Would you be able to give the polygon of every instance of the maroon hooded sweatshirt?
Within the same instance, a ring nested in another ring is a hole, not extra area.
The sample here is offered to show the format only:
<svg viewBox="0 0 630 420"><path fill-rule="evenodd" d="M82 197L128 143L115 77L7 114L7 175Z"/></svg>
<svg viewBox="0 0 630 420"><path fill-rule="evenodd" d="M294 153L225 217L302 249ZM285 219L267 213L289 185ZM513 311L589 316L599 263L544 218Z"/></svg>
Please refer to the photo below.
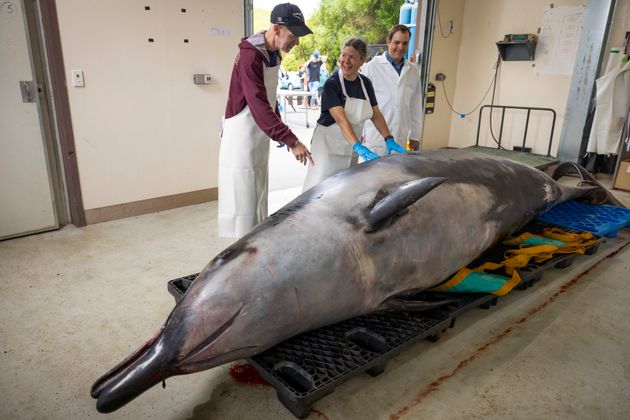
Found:
<svg viewBox="0 0 630 420"><path fill-rule="evenodd" d="M296 136L287 125L282 122L277 106L274 111L268 101L264 81L264 67L270 67L269 53L265 47L264 36L265 31L261 31L247 38L242 39L239 45L239 52L236 58L232 72L229 92L225 115L226 119L239 114L248 104L256 125L268 136L274 140L292 147L298 140Z"/></svg>

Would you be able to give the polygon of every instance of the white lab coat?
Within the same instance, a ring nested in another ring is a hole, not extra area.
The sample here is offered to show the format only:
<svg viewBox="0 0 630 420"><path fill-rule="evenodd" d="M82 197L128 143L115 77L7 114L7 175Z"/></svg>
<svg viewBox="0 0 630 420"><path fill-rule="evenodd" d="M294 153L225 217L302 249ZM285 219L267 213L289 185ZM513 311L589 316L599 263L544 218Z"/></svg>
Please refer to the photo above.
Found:
<svg viewBox="0 0 630 420"><path fill-rule="evenodd" d="M596 108L587 148L587 152L601 154L617 154L620 146L624 120L630 108L630 60L624 64L622 54L611 52L607 68L603 76L596 80Z"/></svg>
<svg viewBox="0 0 630 420"><path fill-rule="evenodd" d="M408 139L420 140L423 125L422 104L423 97L419 72L416 67L406 60L403 66L400 77L383 52L364 65L361 72L370 79L374 88L378 106L386 121L391 133L399 145L404 148ZM371 121L367 121L364 127L364 145L374 152L382 156L386 154L386 147L383 138Z"/></svg>

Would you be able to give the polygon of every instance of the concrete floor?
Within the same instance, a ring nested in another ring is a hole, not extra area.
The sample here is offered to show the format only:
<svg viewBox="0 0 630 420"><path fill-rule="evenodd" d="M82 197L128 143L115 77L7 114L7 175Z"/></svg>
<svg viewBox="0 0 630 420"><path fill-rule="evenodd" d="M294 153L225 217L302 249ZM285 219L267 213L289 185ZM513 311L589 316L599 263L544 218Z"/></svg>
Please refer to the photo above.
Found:
<svg viewBox="0 0 630 420"><path fill-rule="evenodd" d="M459 318L456 327L447 331L437 343L419 342L388 363L385 372L375 379L363 374L350 380L315 405L311 418L343 419L460 418L522 419L541 418L615 419L630 418L630 288L626 287L630 274L630 230L624 230L593 256L579 256L569 269L548 271L541 282L526 291L514 291L490 311L474 310ZM79 229L69 226L58 231L0 242L0 382L0 419L79 419L106 418L97 412L88 391L95 380L138 347L161 326L175 303L165 288L168 280L200 271L209 260L232 242L216 238L217 202L210 203L94 225ZM294 417L277 401L273 388L236 383L228 373L230 364L207 371L168 379L166 388L154 387L117 412L107 415L111 419L289 419ZM272 210L299 192L298 186L287 186L270 193ZM630 193L614 193L630 207Z"/></svg>

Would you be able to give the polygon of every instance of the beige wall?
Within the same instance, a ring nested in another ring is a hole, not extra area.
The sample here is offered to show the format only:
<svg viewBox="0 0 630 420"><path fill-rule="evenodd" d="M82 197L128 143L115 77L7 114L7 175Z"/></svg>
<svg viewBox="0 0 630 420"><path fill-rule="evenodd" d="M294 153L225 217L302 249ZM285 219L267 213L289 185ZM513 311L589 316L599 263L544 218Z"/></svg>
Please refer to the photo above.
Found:
<svg viewBox="0 0 630 420"><path fill-rule="evenodd" d="M443 87L441 82L436 82L435 77L436 73L444 73L447 77L444 85L451 104L457 87L457 80L458 64L463 31L464 9L464 0L443 0L439 2L442 26L445 36L449 31L448 20L454 20L454 29L452 34L446 38L442 37L436 17L433 45L433 53L431 59L431 67L429 71L429 81L436 86L436 99L435 110L433 114L425 114L422 148L428 149L448 146L451 122L451 111L445 100Z"/></svg>
<svg viewBox="0 0 630 420"><path fill-rule="evenodd" d="M465 0L462 44L460 49L455 106L469 110L479 102L493 77L493 68L498 53L495 43L509 33L535 33L541 24L544 10L551 3L543 0L533 0L526 2L515 0ZM502 63L497 85L495 104L552 108L557 114L552 154L557 150L571 79L571 75L537 75L532 61L511 61ZM452 115L449 145L455 147L464 147L474 144L479 111L463 119ZM533 148L534 153L547 153L551 116L536 116L532 115L528 130L527 145ZM503 138L508 147L521 144L526 111L506 114ZM480 145L494 146L488 125L489 112L485 110L481 128ZM553 2L556 7L567 5L584 5L583 0ZM500 111L495 111L493 125L497 138L500 124ZM490 104L490 94L483 103Z"/></svg>
<svg viewBox="0 0 630 420"><path fill-rule="evenodd" d="M243 34L243 1L191 0L185 2L168 0L133 1L123 0L57 0L57 6L84 206L86 210L217 187L218 134L221 117L224 111L231 70L239 39ZM85 88L72 87L71 72L74 68L84 70ZM214 79L210 85L195 85L192 81L193 73L210 73ZM229 36L211 36L211 28L226 28ZM145 11L145 5L151 6L151 11ZM147 38L154 38L155 42L150 44Z"/></svg>

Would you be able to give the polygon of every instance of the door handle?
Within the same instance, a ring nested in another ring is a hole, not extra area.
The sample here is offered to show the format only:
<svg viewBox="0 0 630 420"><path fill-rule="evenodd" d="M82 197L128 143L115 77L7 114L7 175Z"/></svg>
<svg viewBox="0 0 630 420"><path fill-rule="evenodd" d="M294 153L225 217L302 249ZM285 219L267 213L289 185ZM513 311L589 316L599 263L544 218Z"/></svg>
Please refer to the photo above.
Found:
<svg viewBox="0 0 630 420"><path fill-rule="evenodd" d="M22 98L23 103L32 103L36 102L36 96L32 93L37 92L36 86L34 81L19 81Z"/></svg>

